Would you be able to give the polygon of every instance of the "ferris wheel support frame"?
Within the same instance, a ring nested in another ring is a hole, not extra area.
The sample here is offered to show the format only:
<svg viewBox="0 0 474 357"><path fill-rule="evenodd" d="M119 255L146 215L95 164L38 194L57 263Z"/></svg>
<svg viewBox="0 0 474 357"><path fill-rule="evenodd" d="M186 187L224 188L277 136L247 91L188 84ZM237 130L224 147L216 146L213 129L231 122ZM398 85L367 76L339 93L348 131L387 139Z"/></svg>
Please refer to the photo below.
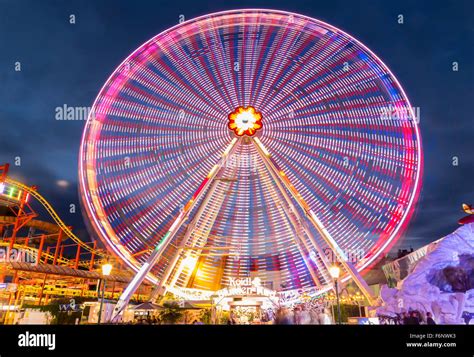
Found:
<svg viewBox="0 0 474 357"><path fill-rule="evenodd" d="M287 203L281 202L282 207L288 218L289 223L293 226L297 236L295 240L298 249L315 285L321 287L322 285L307 258L304 254L301 244L309 251L308 243L301 237L301 230L310 237L311 242L315 247L320 257L321 261L316 263L318 270L320 270L325 284L332 284L332 281L327 276L330 265L320 247L311 235L306 226L304 226L302 217L294 210L292 201L275 174L268 165L267 160L262 160L265 166L284 198ZM151 301L155 302L158 294L164 294L168 287L173 287L180 273L177 274L168 285L167 282L178 261L184 255L181 253L175 255L163 274L163 277L152 292ZM195 227L211 197L215 189L216 181L215 179L211 186L207 192L193 220L189 225L180 245L181 251L188 242ZM261 155L258 149L257 154Z"/></svg>
<svg viewBox="0 0 474 357"><path fill-rule="evenodd" d="M268 152L263 145L261 147L256 144L257 151L260 155L265 165L276 183L278 188L287 202L288 208L285 207L285 211L287 209L292 211L301 227L310 240L317 252L322 262L327 274L329 270L330 264L323 252L320 246L315 239L305 224L303 219L299 213L293 208L293 203L287 192L282 185L282 183L279 179L279 175L273 170L270 161L265 159ZM325 275L324 276L325 280L330 282L332 285L332 281ZM287 215L290 216L290 212L287 212ZM294 228L297 229L297 227Z"/></svg>
<svg viewBox="0 0 474 357"><path fill-rule="evenodd" d="M300 246L298 240L303 244L309 252L308 246L304 239L301 238L301 228L309 237L309 234L305 228L302 224L302 220L298 213L293 209L293 205L290 198L280 182L274 172L271 168L266 160L262 157L263 163L273 179L278 189L282 195L286 203L287 204L282 203L282 207L286 214L295 231L296 235L295 241L298 249L307 268L316 286L321 287L322 284L320 283L318 278L315 274L312 267ZM316 242L311 238L310 238L313 244L316 248L319 254L320 253L320 249ZM323 270L317 262L316 264L318 269L320 270L323 277L326 280ZM320 255L324 265L326 265L324 261L324 257L321 253ZM257 146L257 152L261 157L262 155L258 147Z"/></svg>
<svg viewBox="0 0 474 357"><path fill-rule="evenodd" d="M313 268L307 258L301 246L301 242L307 248L306 244L304 244L304 240L300 238L300 230L298 229L298 225L295 221L294 217L292 217L289 211L283 203L282 205L284 212L287 216L289 222L293 227L295 231L295 236L294 241L299 252L305 265L308 270L315 285L319 288L322 286ZM282 215L283 217L283 212Z"/></svg>
<svg viewBox="0 0 474 357"><path fill-rule="evenodd" d="M206 240L205 238L204 246L196 247L194 242L200 238L198 237L193 239L192 243L195 249L194 254L198 257L194 265L193 269L190 270L191 274L185 277L186 284L189 284L189 282L194 280L197 272L197 270L201 263L204 256L202 253L206 248L211 229L209 227L213 226L217 217L217 215L223 204L225 197L221 196L214 199L213 202L214 206L218 202L219 209L215 210L212 215L207 214L207 217L210 217L211 222L207 219L204 224L200 224L208 227L206 229L207 233L205 234ZM173 287L179 277L179 276L175 276L172 285ZM208 203L209 202L204 202L200 205L204 206L203 210ZM224 179L218 176L217 174L215 180L219 180ZM233 167L233 174L235 174L236 167ZM212 195L209 195L209 200L211 199ZM201 234L203 231L200 227ZM229 184L228 180L226 184ZM227 188L230 189L230 187Z"/></svg>
<svg viewBox="0 0 474 357"><path fill-rule="evenodd" d="M223 153L218 163L214 165L210 172L202 182L188 203L184 207L171 226L158 243L149 257L139 270L127 287L122 293L114 309L111 322L115 323L120 321L121 317L127 306L133 294L141 284L163 253L169 242L173 239L188 216L190 212L202 195L214 180L220 170L226 163L228 159L233 153L236 147L236 143L240 141L238 138L234 138Z"/></svg>
<svg viewBox="0 0 474 357"><path fill-rule="evenodd" d="M179 248L180 252L174 255L172 261L168 265L163 274L163 278L159 282L152 293L151 301L155 302L158 294L164 294L169 286L173 286L175 284L166 284L174 268L180 257L184 257L183 250L189 240L198 220L201 217L205 207L209 201L216 187L216 182L214 179L202 202L194 218L188 226L182 241Z"/></svg>
<svg viewBox="0 0 474 357"><path fill-rule="evenodd" d="M220 179L217 174L216 177L202 202L190 228L192 228L185 233L189 237L185 240L188 241L195 229L198 221L202 215L204 210L211 199L215 190L216 186L216 181ZM184 277L188 281L195 272L196 267L199 265L199 260L203 257L202 252L205 247L196 247L195 242L196 238L193 238L191 244L193 248L193 252L187 256L190 257L192 253L196 256L197 256L195 263L190 276ZM168 286L173 287L183 272L184 268L182 264L179 267L178 271L175 272L173 278ZM209 225L209 227L213 225L214 221ZM206 242L209 235L209 231L207 235ZM181 249L184 249L184 245L182 245ZM171 272L174 267L171 267ZM173 265L177 264L175 261ZM209 221L205 222L209 224ZM197 250L197 253L194 251ZM162 280L163 282L166 280Z"/></svg>
<svg viewBox="0 0 474 357"><path fill-rule="evenodd" d="M272 157L270 153L259 139L255 137L251 139L259 150L260 153L263 160L267 162L269 167L288 190L292 196L304 211L308 220L310 221L327 244L336 256L343 267L347 271L361 291L368 300L370 304L374 304L376 300L371 289L356 269L348 260L347 256L338 245L310 207L304 200L295 187L291 183L285 173L279 167Z"/></svg>
<svg viewBox="0 0 474 357"><path fill-rule="evenodd" d="M204 210L211 199L217 187L217 180L224 180L217 173L215 179L212 183L210 187L202 201L199 208L190 224L180 245L179 249L184 250L199 220L204 212ZM154 291L153 290L151 301L155 303L158 293L163 293L164 294L169 287L173 287L181 274L182 270L180 266L181 271L175 273L170 283L166 285L166 283L174 269L176 264L180 257L184 257L184 253L174 255L172 263L168 265L165 271L161 280ZM202 248L201 246L199 255L202 255L203 246ZM192 243L192 247L194 250L194 239Z"/></svg>
<svg viewBox="0 0 474 357"><path fill-rule="evenodd" d="M324 267L324 271L322 268L319 263L315 262L317 266L322 272L325 271L327 273L330 265L323 253L321 248L305 225L304 226L303 220L299 213L293 209L291 200L287 194L286 190L281 186L281 184L272 171L270 171L278 187L285 198L287 202L287 206L284 206L284 210L285 210L296 231L298 231L298 228L302 229L306 235L307 235L318 254ZM308 245L305 240L300 238L306 248L309 251ZM326 282L330 282L326 274L322 273L323 277ZM294 214L294 218L290 217Z"/></svg>

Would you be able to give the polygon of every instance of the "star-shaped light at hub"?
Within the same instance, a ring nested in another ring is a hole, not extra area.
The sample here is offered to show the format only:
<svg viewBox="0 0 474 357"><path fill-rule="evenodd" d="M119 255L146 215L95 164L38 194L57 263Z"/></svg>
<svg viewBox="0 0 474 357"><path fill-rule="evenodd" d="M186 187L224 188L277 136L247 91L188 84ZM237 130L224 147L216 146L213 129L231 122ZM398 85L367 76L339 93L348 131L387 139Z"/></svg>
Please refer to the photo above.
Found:
<svg viewBox="0 0 474 357"><path fill-rule="evenodd" d="M241 106L236 108L234 112L230 113L228 117L229 119L228 127L238 136L244 136L242 135L253 136L256 132L256 131L262 128L262 116L260 112L257 112L255 108L251 106L245 107Z"/></svg>

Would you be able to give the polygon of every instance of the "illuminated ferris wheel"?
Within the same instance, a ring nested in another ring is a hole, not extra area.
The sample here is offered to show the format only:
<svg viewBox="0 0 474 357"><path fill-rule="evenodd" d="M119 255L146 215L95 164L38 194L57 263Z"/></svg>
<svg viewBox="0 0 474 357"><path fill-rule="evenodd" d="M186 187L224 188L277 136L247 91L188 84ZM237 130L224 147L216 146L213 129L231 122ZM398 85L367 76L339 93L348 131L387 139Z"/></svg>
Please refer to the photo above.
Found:
<svg viewBox="0 0 474 357"><path fill-rule="evenodd" d="M396 78L375 54L348 34L323 22L297 14L270 10L238 10L207 15L180 24L159 34L138 48L113 73L100 91L84 131L80 155L80 186L84 207L96 233L112 251L138 273L120 299L124 304L145 277L162 288L176 287L214 291L226 286L232 278L257 277L272 290L311 288L321 292L333 287L328 269L334 257L342 265L347 279L353 277L364 292L365 286L358 273L369 266L396 241L409 220L420 189L422 157L420 136L412 107Z"/></svg>

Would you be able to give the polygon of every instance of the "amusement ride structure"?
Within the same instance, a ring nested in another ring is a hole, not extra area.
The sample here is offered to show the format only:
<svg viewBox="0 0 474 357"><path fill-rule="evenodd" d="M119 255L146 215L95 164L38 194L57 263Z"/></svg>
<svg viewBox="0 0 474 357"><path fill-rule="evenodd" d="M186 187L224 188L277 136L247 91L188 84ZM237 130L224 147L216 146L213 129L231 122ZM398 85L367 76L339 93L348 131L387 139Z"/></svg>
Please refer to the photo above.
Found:
<svg viewBox="0 0 474 357"><path fill-rule="evenodd" d="M114 321L118 321L131 296L145 279L156 286L155 294L186 292L208 296L231 285L236 279L257 278L265 288L282 293L300 290L314 296L335 288L329 267L336 262L343 271L342 281L353 279L368 301L374 298L360 275L394 244L408 223L419 193L422 171L421 139L413 109L400 84L384 63L370 50L345 32L323 22L297 14L271 10L237 10L206 15L180 24L157 35L134 51L109 77L95 101L92 113L85 126L80 153L80 187L84 208L95 232L111 251L137 273L115 307Z"/></svg>
<svg viewBox="0 0 474 357"><path fill-rule="evenodd" d="M46 305L51 299L64 298L97 298L99 295L96 287L99 280L104 278L100 273L101 265L112 259L105 251L97 246L97 241L86 242L74 234L71 227L65 224L51 205L38 191L37 186L28 186L10 177L8 163L0 166L0 323L13 323L13 312L19 312L24 305ZM114 273L106 278L110 283L109 289L103 293L110 299L119 297L123 285L128 283L131 279L130 273L116 264ZM149 294L135 295L137 301L147 299ZM42 220L49 216L51 221Z"/></svg>

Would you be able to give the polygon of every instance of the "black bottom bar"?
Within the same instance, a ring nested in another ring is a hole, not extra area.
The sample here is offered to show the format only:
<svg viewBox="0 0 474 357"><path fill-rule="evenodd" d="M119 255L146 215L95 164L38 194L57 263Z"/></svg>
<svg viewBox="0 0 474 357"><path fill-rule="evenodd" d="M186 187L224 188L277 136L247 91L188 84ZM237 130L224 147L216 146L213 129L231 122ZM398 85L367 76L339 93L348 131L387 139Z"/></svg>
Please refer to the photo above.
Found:
<svg viewBox="0 0 474 357"><path fill-rule="evenodd" d="M58 355L71 356L140 355L150 351L155 355L173 352L179 355L186 354L213 356L228 356L233 354L243 356L265 355L273 352L296 357L298 352L309 352L312 357L321 353L339 355L376 355L380 356L395 355L439 355L454 356L461 355L474 356L474 326L291 326L184 326L180 325L158 326L127 325L75 326L23 326L1 326L0 331L0 357L22 355ZM54 334L54 350L52 344L52 337L44 334ZM30 346L41 342L44 347ZM18 343L25 345L21 348Z"/></svg>

